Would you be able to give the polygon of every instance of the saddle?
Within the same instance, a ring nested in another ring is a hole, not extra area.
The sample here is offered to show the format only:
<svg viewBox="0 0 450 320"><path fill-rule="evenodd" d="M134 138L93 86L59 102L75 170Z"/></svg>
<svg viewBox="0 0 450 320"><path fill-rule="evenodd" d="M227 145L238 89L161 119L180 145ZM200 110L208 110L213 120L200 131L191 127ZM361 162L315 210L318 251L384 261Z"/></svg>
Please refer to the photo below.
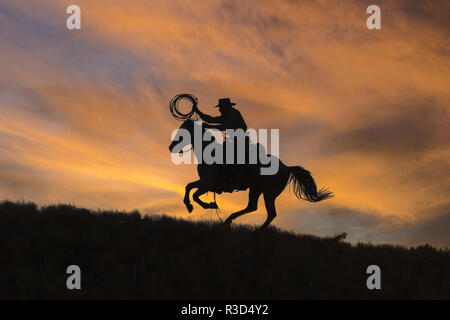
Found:
<svg viewBox="0 0 450 320"><path fill-rule="evenodd" d="M213 164L216 170L215 181L215 192L219 194L223 192L231 193L235 191L239 191L246 190L251 184L255 177L259 175L259 171L261 164L259 161L259 149L264 147L258 143L253 144L247 136L245 143L245 155L243 164L238 163L239 156L236 142L234 145L234 164L226 164L226 149L225 144L222 146L223 150L223 164ZM256 152L256 156L252 155L256 158L256 163L251 163L251 152Z"/></svg>
<svg viewBox="0 0 450 320"><path fill-rule="evenodd" d="M217 165L217 170L215 190L219 195L223 192L231 193L235 191L242 191L248 189L252 183L259 174L259 165L255 164L240 164L228 165Z"/></svg>

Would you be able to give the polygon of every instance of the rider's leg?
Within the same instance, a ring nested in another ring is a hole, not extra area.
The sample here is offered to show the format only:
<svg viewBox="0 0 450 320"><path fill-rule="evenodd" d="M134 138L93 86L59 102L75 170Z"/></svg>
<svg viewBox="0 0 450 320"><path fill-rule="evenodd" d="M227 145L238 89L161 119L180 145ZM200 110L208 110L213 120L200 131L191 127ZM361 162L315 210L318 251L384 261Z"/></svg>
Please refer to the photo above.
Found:
<svg viewBox="0 0 450 320"><path fill-rule="evenodd" d="M236 164L228 164L227 170L227 174L225 178L226 179L225 184L227 193L228 192L233 192L236 188L235 173L236 175Z"/></svg>
<svg viewBox="0 0 450 320"><path fill-rule="evenodd" d="M220 184L220 188L225 192L233 192L234 188L233 187L232 175L233 173L232 169L232 164L224 164L220 174L219 177Z"/></svg>
<svg viewBox="0 0 450 320"><path fill-rule="evenodd" d="M233 184L234 182L234 188L238 190L245 190L246 188L246 184L248 187L249 174L249 170L250 170L249 166L243 165L236 165L233 177L234 177Z"/></svg>

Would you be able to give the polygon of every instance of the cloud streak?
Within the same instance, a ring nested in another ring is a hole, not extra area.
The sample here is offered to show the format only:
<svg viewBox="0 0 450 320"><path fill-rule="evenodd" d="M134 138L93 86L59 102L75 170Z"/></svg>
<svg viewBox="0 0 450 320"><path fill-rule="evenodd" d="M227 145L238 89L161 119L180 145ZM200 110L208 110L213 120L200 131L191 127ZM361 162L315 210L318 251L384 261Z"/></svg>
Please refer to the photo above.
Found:
<svg viewBox="0 0 450 320"><path fill-rule="evenodd" d="M448 225L447 212L437 208L447 208L450 182L449 75L449 3L433 1L382 1L382 31L370 31L365 28L365 9L371 1L245 1L220 0L191 2L173 1L95 1L79 0L83 19L81 31L68 31L65 27L65 9L71 1L8 1L0 4L0 57L3 69L0 78L0 194L11 199L28 199L43 203L63 201L93 207L125 209L137 208L150 213L160 212L187 217L181 201L184 185L197 178L194 166L179 167L171 163L167 148L172 130L178 125L167 112L168 102L177 93L190 92L199 97L201 109L212 112L218 97L229 96L236 102L251 128L280 128L281 159L289 165L301 165L311 170L320 184L329 186L337 195L329 204L312 206L298 201L287 192L279 199L277 225L287 228L294 224L296 231L334 234L351 228L352 240L449 243L444 235L435 238L434 226ZM235 194L217 199L228 214L245 206L246 194ZM396 238L384 228L400 225L402 237ZM253 214L241 219L247 223L259 222L263 214ZM192 219L216 217L198 209Z"/></svg>

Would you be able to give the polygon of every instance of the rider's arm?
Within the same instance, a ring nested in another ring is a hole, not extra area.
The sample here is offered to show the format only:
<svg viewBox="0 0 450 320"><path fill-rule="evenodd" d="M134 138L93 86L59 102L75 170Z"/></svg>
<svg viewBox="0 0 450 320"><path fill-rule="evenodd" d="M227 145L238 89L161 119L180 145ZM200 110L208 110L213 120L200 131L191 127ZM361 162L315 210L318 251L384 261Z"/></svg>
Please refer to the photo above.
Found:
<svg viewBox="0 0 450 320"><path fill-rule="evenodd" d="M215 125L205 124L204 127L207 128L212 129L216 129L220 131L224 131L227 129L235 127L235 124L237 120L235 115L234 113L230 113L224 122L222 121L219 125Z"/></svg>
<svg viewBox="0 0 450 320"><path fill-rule="evenodd" d="M198 107L196 107L195 110L199 116L202 120L211 123L221 123L223 120L221 116L213 117L209 115L205 114L198 109Z"/></svg>

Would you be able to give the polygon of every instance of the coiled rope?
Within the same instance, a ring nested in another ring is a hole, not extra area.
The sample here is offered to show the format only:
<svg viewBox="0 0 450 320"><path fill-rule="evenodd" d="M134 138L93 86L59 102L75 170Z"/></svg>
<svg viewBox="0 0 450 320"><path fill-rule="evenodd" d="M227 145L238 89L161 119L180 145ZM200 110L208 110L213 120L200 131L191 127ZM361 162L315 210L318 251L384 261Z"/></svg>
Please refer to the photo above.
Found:
<svg viewBox="0 0 450 320"><path fill-rule="evenodd" d="M183 121L192 117L195 112L193 107L198 105L198 100L194 95L190 94L179 94L172 98L170 102L170 111L172 115L176 120ZM191 102L192 104L192 108L190 112L184 113L180 112L178 108L178 103L182 100L187 100Z"/></svg>

